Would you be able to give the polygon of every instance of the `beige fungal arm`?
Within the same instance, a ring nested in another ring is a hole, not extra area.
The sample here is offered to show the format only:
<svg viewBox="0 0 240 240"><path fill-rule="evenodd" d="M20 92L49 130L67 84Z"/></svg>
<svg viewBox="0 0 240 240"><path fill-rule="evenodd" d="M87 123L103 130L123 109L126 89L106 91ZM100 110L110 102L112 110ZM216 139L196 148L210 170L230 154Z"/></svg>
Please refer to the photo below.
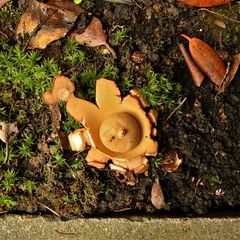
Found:
<svg viewBox="0 0 240 240"><path fill-rule="evenodd" d="M112 108L116 108L116 106L120 104L122 100L121 97L120 92L114 81L109 80L102 78L100 79L98 79L96 83L96 102L99 108L106 110L104 111L108 111Z"/></svg>
<svg viewBox="0 0 240 240"><path fill-rule="evenodd" d="M85 150L86 147L91 145L87 130L85 128L81 128L69 134L68 137L71 150L74 151L79 152Z"/></svg>
<svg viewBox="0 0 240 240"><path fill-rule="evenodd" d="M70 79L64 76L60 75L60 76L55 77L52 91L48 91L44 93L43 98L45 102L49 105L52 105L57 104L62 101L68 101L68 99L75 89L74 85Z"/></svg>
<svg viewBox="0 0 240 240"><path fill-rule="evenodd" d="M88 123L88 122L92 122L93 120L97 121L98 114L100 114L100 112L96 105L90 102L76 97L72 94L69 98L66 105L67 112L77 121L82 123L86 128Z"/></svg>

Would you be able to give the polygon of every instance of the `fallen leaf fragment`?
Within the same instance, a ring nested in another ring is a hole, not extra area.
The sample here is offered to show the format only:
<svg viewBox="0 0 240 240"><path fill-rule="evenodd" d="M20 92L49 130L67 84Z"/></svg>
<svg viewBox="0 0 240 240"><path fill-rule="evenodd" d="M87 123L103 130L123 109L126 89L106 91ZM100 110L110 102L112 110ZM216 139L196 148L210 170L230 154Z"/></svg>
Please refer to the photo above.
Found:
<svg viewBox="0 0 240 240"><path fill-rule="evenodd" d="M4 6L2 5L4 5L12 0L0 0L0 8Z"/></svg>
<svg viewBox="0 0 240 240"><path fill-rule="evenodd" d="M47 3L41 2L36 0L32 0L29 5L25 12L22 16L18 25L16 33L17 35L17 40L20 41L21 37L24 37L25 35L29 35L29 37L26 48L29 49L39 48L40 49L44 49L48 44L65 36L73 26L79 14L85 12L80 7L72 2L67 0L63 1L52 0Z"/></svg>
<svg viewBox="0 0 240 240"><path fill-rule="evenodd" d="M227 118L227 114L226 116L225 111L223 107L222 106L219 110L219 117L221 121L225 121Z"/></svg>
<svg viewBox="0 0 240 240"><path fill-rule="evenodd" d="M8 161L9 151L9 143L15 138L19 131L17 127L17 123L15 121L14 123L0 122L0 138L6 145L6 150L4 163Z"/></svg>
<svg viewBox="0 0 240 240"><path fill-rule="evenodd" d="M10 143L14 138L17 135L18 131L17 124L15 121L14 123L0 122L0 139L5 143Z"/></svg>
<svg viewBox="0 0 240 240"><path fill-rule="evenodd" d="M162 209L164 207L165 203L164 197L161 187L158 176L155 180L155 181L152 187L151 194L151 202L154 207L158 209Z"/></svg>
<svg viewBox="0 0 240 240"><path fill-rule="evenodd" d="M113 56L114 57L116 57L116 53L114 51L108 44L106 41L106 37L103 30L101 21L98 19L99 18L93 17L90 23L87 27L82 33L74 32L70 35L73 40L82 45L85 45L91 47L95 47L103 45L108 49Z"/></svg>
<svg viewBox="0 0 240 240"><path fill-rule="evenodd" d="M192 6L201 7L209 7L221 5L226 4L231 2L233 0L177 0L177 2L188 5Z"/></svg>
<svg viewBox="0 0 240 240"><path fill-rule="evenodd" d="M225 193L225 191L220 188L221 189L217 189L215 192L215 195L218 196L223 196Z"/></svg>
<svg viewBox="0 0 240 240"><path fill-rule="evenodd" d="M224 29L226 28L226 24L222 21L221 20L215 19L213 23L217 26Z"/></svg>
<svg viewBox="0 0 240 240"><path fill-rule="evenodd" d="M213 49L207 44L201 40L197 38L191 38L184 34L180 35L185 38L189 41L189 49L191 56L193 60L197 66L201 71L203 73L215 84L218 86L220 86L224 77L226 72L226 68L224 63L223 61L216 51Z"/></svg>
<svg viewBox="0 0 240 240"><path fill-rule="evenodd" d="M179 47L181 52L185 60L192 77L194 82L196 86L200 87L204 79L204 76L200 70L192 59L190 55L187 51L182 42L181 44L180 42Z"/></svg>
<svg viewBox="0 0 240 240"><path fill-rule="evenodd" d="M234 78L239 68L240 62L240 53L239 53L235 55L234 56L230 66L228 73L227 72L226 76L223 81L219 88L219 91L217 92L221 93L225 91L228 86Z"/></svg>
<svg viewBox="0 0 240 240"><path fill-rule="evenodd" d="M175 151L173 151L171 152L164 157L163 161L162 168L164 172L168 172L169 173L177 171L179 167L182 162L182 159L180 159L177 152Z"/></svg>

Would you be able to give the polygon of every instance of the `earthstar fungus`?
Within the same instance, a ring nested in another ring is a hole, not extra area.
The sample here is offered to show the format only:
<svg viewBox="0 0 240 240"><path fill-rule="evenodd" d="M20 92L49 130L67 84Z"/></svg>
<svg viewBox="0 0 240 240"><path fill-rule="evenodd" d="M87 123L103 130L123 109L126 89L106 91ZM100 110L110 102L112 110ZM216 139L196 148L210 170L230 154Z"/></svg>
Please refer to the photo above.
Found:
<svg viewBox="0 0 240 240"><path fill-rule="evenodd" d="M56 104L61 101L66 101L66 111L77 121L81 123L84 127L73 132L68 135L71 151L84 151L87 147L91 147L85 159L89 165L99 168L104 168L106 164L111 160L110 168L120 173L124 174L130 171L136 174L146 173L148 169L148 160L145 156L155 156L157 153L158 143L152 139L152 132L156 136L157 111L152 109L148 113L144 110L148 103L137 90L131 90L129 95L122 98L119 90L114 81L108 80L103 78L96 80L96 104L76 97L74 94L74 86L69 78L62 76L57 76L54 81L54 85L52 91L48 91L43 95L44 101L48 104Z"/></svg>

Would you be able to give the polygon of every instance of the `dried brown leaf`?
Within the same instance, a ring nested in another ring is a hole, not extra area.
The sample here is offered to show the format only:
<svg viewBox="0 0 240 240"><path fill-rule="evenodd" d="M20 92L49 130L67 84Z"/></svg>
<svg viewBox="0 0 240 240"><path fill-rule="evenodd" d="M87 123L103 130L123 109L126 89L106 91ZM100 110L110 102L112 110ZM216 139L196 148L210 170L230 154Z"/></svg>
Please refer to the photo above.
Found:
<svg viewBox="0 0 240 240"><path fill-rule="evenodd" d="M98 18L94 17L93 16L92 20L83 33L73 32L71 35L72 39L78 43L82 45L85 45L91 47L95 47L103 45L109 50L114 57L116 57L116 54L112 48L108 45L106 41L106 37L103 30L101 21Z"/></svg>
<svg viewBox="0 0 240 240"><path fill-rule="evenodd" d="M19 131L17 127L17 123L15 121L14 123L0 122L0 139L5 143L10 143L13 139L18 133Z"/></svg>
<svg viewBox="0 0 240 240"><path fill-rule="evenodd" d="M223 61L216 51L213 49L207 44L201 40L197 38L191 38L184 34L180 34L189 41L189 50L192 57L198 68L207 76L208 76L211 81L218 86L220 86L224 77L226 72L226 68L224 63Z"/></svg>
<svg viewBox="0 0 240 240"><path fill-rule="evenodd" d="M151 202L155 208L160 209L162 209L164 207L165 203L164 197L161 187L159 180L159 178L156 178L154 183L152 187L151 194Z"/></svg>
<svg viewBox="0 0 240 240"><path fill-rule="evenodd" d="M35 0L31 0L29 6L24 13L21 18L16 31L18 41L20 41L21 36L27 35L28 33L29 37L26 48L31 49L37 48L44 49L48 44L65 36L74 25L77 18L80 13L84 12L79 6L70 1L62 1L52 0L47 3L45 3Z"/></svg>
<svg viewBox="0 0 240 240"><path fill-rule="evenodd" d="M182 162L182 161L183 160L178 157L178 153L175 151L173 151L171 152L164 157L163 161L162 168L164 172L173 172L177 171L179 167Z"/></svg>
<svg viewBox="0 0 240 240"><path fill-rule="evenodd" d="M181 52L185 60L192 77L193 80L196 86L200 87L204 79L204 76L200 70L196 65L194 61L192 59L190 55L182 43L180 43L179 46Z"/></svg>
<svg viewBox="0 0 240 240"><path fill-rule="evenodd" d="M201 7L209 7L221 5L226 4L231 2L233 0L176 0L180 3L192 6Z"/></svg>

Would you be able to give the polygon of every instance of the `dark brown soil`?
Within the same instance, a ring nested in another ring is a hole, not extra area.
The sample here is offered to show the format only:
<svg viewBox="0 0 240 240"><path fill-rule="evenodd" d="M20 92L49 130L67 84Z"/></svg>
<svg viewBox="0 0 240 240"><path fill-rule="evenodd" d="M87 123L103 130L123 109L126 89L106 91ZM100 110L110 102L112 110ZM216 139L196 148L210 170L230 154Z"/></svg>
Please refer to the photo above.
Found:
<svg viewBox="0 0 240 240"><path fill-rule="evenodd" d="M174 114L163 129L162 125L173 109L165 109L160 115L158 123L158 134L159 151L164 155L172 150L176 150L184 161L176 172L165 174L159 165L156 169L154 159L150 159L149 176L139 175L137 185L132 187L122 183L120 178L108 168L101 170L88 167L81 155L75 155L64 149L64 155L69 166L77 160L83 161L83 169L74 171L65 165L56 168L51 163L52 153L50 148L53 144L51 122L47 108L40 111L38 120L30 118L31 124L24 128L37 134L35 156L25 161L20 161L17 166L19 177L27 177L37 183L37 188L30 196L19 189L15 190L19 200L14 207L0 207L0 212L20 212L39 213L48 212L47 206L62 216L75 215L79 216L112 213L130 210L135 213L152 213L157 211L151 204L150 197L151 188L155 177L159 176L166 203L165 210L175 213L196 214L205 214L212 211L233 210L240 207L240 85L239 72L225 93L217 96L217 88L206 78L200 88L194 86L192 79L178 48L178 42L188 43L179 37L180 32L202 39L221 53L227 55L224 61L228 62L234 54L239 53L240 49L239 24L224 17L219 18L227 25L226 29L222 29L213 23L215 19L219 19L218 15L208 12L178 4L174 0L162 1L155 0L148 6L142 4L130 6L121 4L104 3L98 0L91 5L85 3L85 8L102 21L109 43L116 51L117 59L102 56L99 50L82 46L78 48L84 50L88 57L86 65L78 65L79 72L94 66L100 73L106 63L115 65L119 70L119 76L123 75L134 77L134 84L144 84L143 71L147 64L157 73L164 73L172 77L172 81L180 83L182 87L181 98L187 98L182 108L182 114ZM61 68L63 74L70 76L77 69L65 63L62 50L65 43L65 39L49 45L45 50L40 51L44 57L55 58ZM5 18L0 19L0 38L8 41L12 44L16 44L14 32L18 19L10 19L7 13ZM233 2L232 4L209 9L225 16L239 21L239 4ZM129 28L128 37L123 43L119 44L114 37L115 28L121 26ZM69 204L63 201L63 197L74 192L79 199ZM25 9L27 1L14 1L14 8L21 12ZM132 57L134 52L141 52L145 63L135 62ZM46 126L44 132L38 132L38 123ZM120 86L123 80L120 76L116 83ZM81 26L87 21L87 17L82 17ZM87 99L94 100L87 92ZM6 169L7 165L0 167Z"/></svg>

